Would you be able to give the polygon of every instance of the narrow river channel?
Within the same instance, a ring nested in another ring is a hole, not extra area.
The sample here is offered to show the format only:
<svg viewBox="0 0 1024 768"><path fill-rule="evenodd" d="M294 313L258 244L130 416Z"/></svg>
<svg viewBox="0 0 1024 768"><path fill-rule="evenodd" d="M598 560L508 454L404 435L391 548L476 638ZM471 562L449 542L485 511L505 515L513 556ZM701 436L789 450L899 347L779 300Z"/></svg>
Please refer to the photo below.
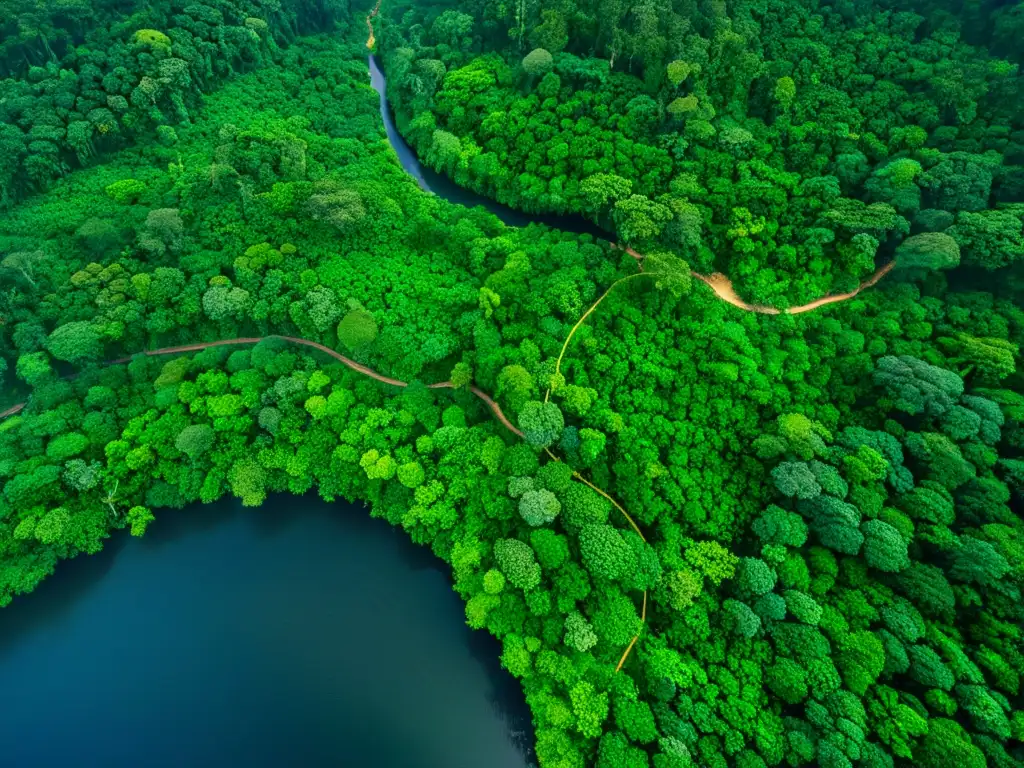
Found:
<svg viewBox="0 0 1024 768"><path fill-rule="evenodd" d="M403 168L425 191L433 193L451 202L468 207L483 206L497 216L501 221L510 226L525 227L532 223L544 224L550 227L577 234L589 234L602 239L613 238L610 234L580 215L528 214L509 207L459 186L446 177L423 165L398 131L387 100L385 75L380 68L375 55L368 56L368 62L372 86L379 94L381 115L389 141L396 153Z"/></svg>

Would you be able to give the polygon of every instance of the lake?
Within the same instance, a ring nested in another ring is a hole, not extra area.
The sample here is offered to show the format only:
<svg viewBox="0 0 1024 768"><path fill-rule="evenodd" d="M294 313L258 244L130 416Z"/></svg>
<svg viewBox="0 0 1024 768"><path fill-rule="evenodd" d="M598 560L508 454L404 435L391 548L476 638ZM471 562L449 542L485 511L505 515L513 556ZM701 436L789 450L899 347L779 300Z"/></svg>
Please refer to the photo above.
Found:
<svg viewBox="0 0 1024 768"><path fill-rule="evenodd" d="M465 626L462 600L451 589L447 566L362 507L305 497L276 496L257 509L243 509L236 500L161 512L142 540L118 532L101 554L66 562L34 592L0 612L0 670L6 706L0 721L1 764L23 768L62 766L115 768L332 767L356 768L524 768L534 739L519 683L498 666L498 642Z"/></svg>

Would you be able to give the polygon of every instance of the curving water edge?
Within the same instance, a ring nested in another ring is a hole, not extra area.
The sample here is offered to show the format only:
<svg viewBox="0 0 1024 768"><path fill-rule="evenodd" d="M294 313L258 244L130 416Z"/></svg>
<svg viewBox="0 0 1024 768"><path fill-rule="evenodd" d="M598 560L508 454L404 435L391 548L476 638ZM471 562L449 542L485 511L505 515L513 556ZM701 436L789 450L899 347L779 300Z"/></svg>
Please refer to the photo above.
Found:
<svg viewBox="0 0 1024 768"><path fill-rule="evenodd" d="M424 191L440 196L449 201L469 208L484 207L508 226L524 227L536 223L576 234L588 234L607 241L612 235L581 215L529 214L514 209L456 184L446 177L423 165L414 151L400 134L395 123L386 94L386 77L380 68L375 55L370 53L368 61L371 84L379 96L381 116L389 142L396 153L402 167Z"/></svg>
<svg viewBox="0 0 1024 768"><path fill-rule="evenodd" d="M305 765L395 766L520 768L534 742L518 684L498 668L493 638L469 631L461 621L461 602L451 592L449 575L431 555L359 508L286 497L268 501L261 510L223 515L227 502L166 515L145 540L135 542L120 533L104 554L67 563L19 609L0 613L0 673L21 706L0 724L13 763L21 768L72 764L84 766L175 765L279 765L298 756ZM462 188L422 165L397 131L386 100L384 76L372 54L368 62L387 135L403 166L424 190L469 207L483 205L509 226L543 223L566 231L608 239L608 234L580 216L529 216ZM353 519L382 527L401 540L415 571L432 570L439 579L418 573L379 584L397 565L351 529ZM777 314L780 310L743 303L724 275L693 275L710 286L719 298L747 311ZM783 310L794 314L848 299L879 281L892 267L890 263L854 291ZM435 646L418 632L435 626L459 632L464 641ZM412 606L430 606L438 589L454 604L454 615L444 606L417 620ZM313 632L318 644L306 642L297 625L327 615L336 623ZM370 629L361 616L381 617L393 614L403 619L393 630ZM283 519L249 531L241 520L267 512ZM361 555L373 568L329 572L331 565L353 566ZM346 527L326 534L317 515L328 517ZM449 732L438 718L446 709L457 714ZM418 702L403 714L387 711L390 704ZM467 747L466 736L481 736L498 740ZM280 538L278 526L300 534L296 542ZM489 712L499 724L475 721L472 715ZM418 653L424 656L409 667L396 663ZM312 537L301 531L312 508ZM414 598L407 610L396 609L396 600ZM422 719L430 726L417 734L413 726ZM368 742L368 723L381 728ZM284 687L284 692L269 690L268 679ZM451 695L471 698L468 709ZM311 542L329 548L317 551L304 548ZM375 591L379 586L398 587L398 592ZM409 698L419 684L423 699ZM302 509L273 512L282 504ZM463 668L459 657L481 668ZM291 559L274 560L286 548Z"/></svg>
<svg viewBox="0 0 1024 768"><path fill-rule="evenodd" d="M0 614L0 671L11 706L0 720L5 765L20 768L200 768L294 766L364 768L525 768L530 764L534 735L519 683L498 666L498 641L464 625L462 600L452 590L447 565L360 505L326 503L313 496L277 495L257 509L244 509L234 498L163 513L142 540L118 531L102 553L62 563L56 574Z"/></svg>

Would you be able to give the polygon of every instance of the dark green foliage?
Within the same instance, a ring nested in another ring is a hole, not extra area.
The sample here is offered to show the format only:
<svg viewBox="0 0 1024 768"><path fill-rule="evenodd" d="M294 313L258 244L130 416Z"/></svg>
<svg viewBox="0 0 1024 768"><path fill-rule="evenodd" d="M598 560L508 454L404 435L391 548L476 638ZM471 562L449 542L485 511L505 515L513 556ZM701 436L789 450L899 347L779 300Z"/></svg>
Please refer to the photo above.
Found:
<svg viewBox="0 0 1024 768"><path fill-rule="evenodd" d="M908 275L924 275L931 271L950 269L960 265L960 247L956 240L948 234L940 232L926 232L909 237L901 243L895 254L898 270Z"/></svg>
<svg viewBox="0 0 1024 768"><path fill-rule="evenodd" d="M901 571L911 564L907 552L907 543L896 529L891 525L881 520L869 520L862 524L861 530L864 535L864 558L868 565L879 570L892 573Z"/></svg>
<svg viewBox="0 0 1024 768"><path fill-rule="evenodd" d="M878 361L874 376L875 382L883 387L897 409L913 415L924 413L933 417L940 417L953 407L955 401L963 394L964 386L961 378L951 371L942 369L910 356L894 357L886 356Z"/></svg>
<svg viewBox="0 0 1024 768"><path fill-rule="evenodd" d="M776 582L776 574L765 561L755 558L742 558L738 567L735 584L741 594L757 596L764 595L772 590Z"/></svg>
<svg viewBox="0 0 1024 768"><path fill-rule="evenodd" d="M747 604L738 600L728 599L723 604L723 622L726 627L739 636L748 639L754 637L761 628L761 620Z"/></svg>
<svg viewBox="0 0 1024 768"><path fill-rule="evenodd" d="M534 719L541 767L1012 765L1020 760L1021 605L1024 402L1016 360L1024 335L1019 268L1020 74L979 47L1002 8L885 9L781 2L712 8L592 5L434 8L423 2L383 9L377 33L401 127L426 160L461 183L529 211L581 211L644 251L643 278L621 282L579 328L554 371L566 334L611 284L638 271L637 261L601 240L538 227L506 228L490 214L422 193L388 151L366 79L364 22L331 5L236 18L243 5L150 7L147 25L117 28L117 8L96 4L96 31L74 30L44 2L23 27L0 26L0 53L14 78L0 85L1 143L29 147L0 155L0 174L15 173L0 231L0 342L8 402L29 404L0 425L0 603L32 589L64 558L97 551L113 530L142 534L176 508L233 494L250 507L281 491L358 500L448 562L469 623L502 639L502 664L521 681ZM746 297L776 306L851 289L894 254L898 270L856 297L800 314L753 314L718 300L687 271L724 271ZM102 359L205 341L279 334L312 340L406 386L373 380L314 349L276 340L102 366ZM165 79L153 105L131 96L148 70ZM490 394L526 440L505 428L473 392ZM168 62L178 48L203 40L185 70ZM52 32L55 70L31 29ZM345 18L330 38L293 36ZM107 65L134 56L127 86ZM34 101L63 102L50 114L30 113Z"/></svg>
<svg viewBox="0 0 1024 768"><path fill-rule="evenodd" d="M215 431L207 424L199 424L186 426L179 434L175 441L175 447L191 459L195 459L207 452L214 444L216 437Z"/></svg>
<svg viewBox="0 0 1024 768"><path fill-rule="evenodd" d="M540 582L541 570L529 545L515 539L500 539L494 543L494 554L498 565L503 573L512 585L526 591L535 588Z"/></svg>
<svg viewBox="0 0 1024 768"><path fill-rule="evenodd" d="M773 693L788 704L796 704L804 700L808 693L805 670L798 663L786 658L780 658L770 667L766 671L766 683Z"/></svg>
<svg viewBox="0 0 1024 768"><path fill-rule="evenodd" d="M921 748L916 754L921 765L927 768L951 768L955 766L966 768L984 768L987 764L983 753L971 743L970 739L959 724L951 720L943 718L935 718L931 722L927 736L923 739Z"/></svg>
<svg viewBox="0 0 1024 768"><path fill-rule="evenodd" d="M611 506L608 502L588 487L580 483L572 483L565 493L563 498L564 508L563 518L566 525L570 530L580 531L584 525L594 523L602 523L608 520Z"/></svg>
<svg viewBox="0 0 1024 768"><path fill-rule="evenodd" d="M919 3L895 17L888 6L867 4L848 14L817 3L739 4L712 14L677 0L655 8L580 0L558 8L462 8L459 36L438 21L455 13L426 1L395 9L385 61L400 130L421 155L460 184L528 212L581 212L643 249L676 249L705 273L721 268L753 301L808 300L831 291L849 290L874 269L876 256L895 254L901 275L917 279L963 262L997 270L1021 261L1021 77L1016 65L998 57L1011 54L1017 7L989 3L972 11ZM806 64L808 45L822 54Z"/></svg>
<svg viewBox="0 0 1024 768"><path fill-rule="evenodd" d="M556 517L560 510L560 504L554 494L544 488L539 490L527 490L521 497L519 503L519 514L528 524L534 527L551 523Z"/></svg>
<svg viewBox="0 0 1024 768"><path fill-rule="evenodd" d="M910 661L909 674L915 681L928 688L938 688L948 691L952 688L954 681L953 675L934 650L926 646L913 645L907 648Z"/></svg>
<svg viewBox="0 0 1024 768"><path fill-rule="evenodd" d="M337 330L338 340L350 350L356 350L372 342L376 339L378 332L377 326L372 315L363 309L357 308L346 313L339 324Z"/></svg>
<svg viewBox="0 0 1024 768"><path fill-rule="evenodd" d="M93 4L27 3L9 0L0 9L0 77L15 76L0 82L0 200L4 206L66 174L70 168L87 164L100 154L155 135L164 145L173 145L177 137L172 125L189 123L203 93L218 82L282 56L281 48L293 38L297 19L303 18L302 27L328 27L341 10L318 9L304 0L290 0L271 10L249 0L232 0L212 7L178 1L153 4L130 2L124 8L106 0Z"/></svg>
<svg viewBox="0 0 1024 768"><path fill-rule="evenodd" d="M530 542L536 556L543 569L553 570L565 563L569 556L569 548L565 537L547 528L531 532L530 537Z"/></svg>
<svg viewBox="0 0 1024 768"><path fill-rule="evenodd" d="M1011 569L1004 557L998 553L991 543L968 536L963 536L959 542L959 547L952 553L952 565L949 571L950 578L959 581L978 584L984 586L996 583Z"/></svg>
<svg viewBox="0 0 1024 768"><path fill-rule="evenodd" d="M566 616L564 641L567 646L576 651L582 653L591 649L597 642L597 636L589 622L579 612L573 612Z"/></svg>
<svg viewBox="0 0 1024 768"><path fill-rule="evenodd" d="M545 448L550 446L558 440L564 426L564 418L558 407L552 403L544 403L537 401L530 401L525 404L519 414L519 426L523 431L527 443L538 448Z"/></svg>
<svg viewBox="0 0 1024 768"><path fill-rule="evenodd" d="M47 349L56 359L71 362L81 362L98 359L102 351L99 337L92 325L85 321L66 323L53 331L47 340Z"/></svg>
<svg viewBox="0 0 1024 768"><path fill-rule="evenodd" d="M580 548L583 564L592 575L613 580L620 580L633 571L637 566L636 556L621 535L609 525L589 524L582 528L579 534Z"/></svg>

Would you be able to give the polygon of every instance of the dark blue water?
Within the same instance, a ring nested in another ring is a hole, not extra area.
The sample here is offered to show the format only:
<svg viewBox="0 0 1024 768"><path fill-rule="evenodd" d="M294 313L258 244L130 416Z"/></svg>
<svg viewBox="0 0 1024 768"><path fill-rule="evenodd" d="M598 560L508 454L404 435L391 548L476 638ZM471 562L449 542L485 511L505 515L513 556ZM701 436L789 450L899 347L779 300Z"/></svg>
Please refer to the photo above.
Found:
<svg viewBox="0 0 1024 768"><path fill-rule="evenodd" d="M359 507L285 496L272 498L260 509L243 509L234 501L161 513L143 540L118 535L101 554L64 563L37 591L0 612L0 671L5 703L0 715L0 765L16 768L233 768L318 768L524 768L533 738L519 685L499 667L497 643L464 625L463 605L432 555Z"/></svg>
<svg viewBox="0 0 1024 768"><path fill-rule="evenodd" d="M598 238L607 239L612 236L592 222L579 215L529 214L519 211L459 186L446 177L421 164L417 156L397 130L386 96L386 79L374 55L369 55L368 60L372 86L380 95L380 111L388 139L405 171L415 179L423 190L433 193L450 201L470 208L478 206L484 207L496 215L501 221L510 226L524 227L532 223L538 223L576 234L590 234Z"/></svg>

